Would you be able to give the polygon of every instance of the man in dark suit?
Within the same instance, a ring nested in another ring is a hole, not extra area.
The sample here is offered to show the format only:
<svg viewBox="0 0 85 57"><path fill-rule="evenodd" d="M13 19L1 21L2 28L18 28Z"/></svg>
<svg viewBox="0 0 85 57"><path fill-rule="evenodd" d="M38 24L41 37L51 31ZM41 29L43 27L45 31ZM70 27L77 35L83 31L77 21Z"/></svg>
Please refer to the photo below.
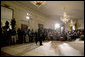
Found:
<svg viewBox="0 0 85 57"><path fill-rule="evenodd" d="M41 46L42 44L43 36L42 29L38 29L38 36L40 44Z"/></svg>
<svg viewBox="0 0 85 57"><path fill-rule="evenodd" d="M19 27L17 31L18 35L18 43L21 43L21 29Z"/></svg>
<svg viewBox="0 0 85 57"><path fill-rule="evenodd" d="M38 32L35 32L35 41L37 45L38 39L39 41L38 36Z"/></svg>

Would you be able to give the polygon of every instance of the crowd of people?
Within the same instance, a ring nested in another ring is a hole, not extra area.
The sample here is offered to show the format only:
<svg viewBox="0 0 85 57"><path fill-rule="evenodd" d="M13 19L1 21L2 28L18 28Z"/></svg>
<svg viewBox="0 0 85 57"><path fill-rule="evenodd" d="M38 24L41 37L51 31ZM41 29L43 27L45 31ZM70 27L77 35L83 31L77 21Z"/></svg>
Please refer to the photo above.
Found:
<svg viewBox="0 0 85 57"><path fill-rule="evenodd" d="M41 45L42 45L42 41L46 40L44 39L45 37L44 38L44 33L40 33L40 31L36 32L35 32L32 30L28 29L28 31L24 31L19 28L17 31L14 29L7 29L7 31L5 27L2 27L2 36L1 40L2 46L14 44L20 43L19 44L31 42L36 42L36 45L39 40L40 44Z"/></svg>
<svg viewBox="0 0 85 57"><path fill-rule="evenodd" d="M80 38L81 35L84 35L84 30L79 30L75 31L70 32L69 30L66 34L68 39L69 40L77 40L75 39Z"/></svg>
<svg viewBox="0 0 85 57"><path fill-rule="evenodd" d="M31 30L29 29L23 30L20 28L17 29L19 30L15 30L14 28L12 29L5 27L7 26L2 26L4 27L1 27L2 35L0 36L2 36L1 40L2 46L10 45L13 44L17 44L28 43L35 42L37 45L38 40L40 43L40 45L42 45L42 41L49 40L53 41L51 40L58 40L56 41L61 40L77 40L75 39L80 37L80 35L84 34L84 31L78 31L80 30L71 32L70 31L62 33L62 34L59 32L55 30L47 29L41 29L39 28L35 33L33 29Z"/></svg>

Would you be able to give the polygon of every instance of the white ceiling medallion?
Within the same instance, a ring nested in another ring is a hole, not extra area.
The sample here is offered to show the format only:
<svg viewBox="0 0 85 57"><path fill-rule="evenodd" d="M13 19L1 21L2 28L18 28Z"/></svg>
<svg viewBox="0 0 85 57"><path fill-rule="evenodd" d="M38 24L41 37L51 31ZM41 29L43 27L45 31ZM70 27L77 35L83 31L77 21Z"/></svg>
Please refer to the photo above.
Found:
<svg viewBox="0 0 85 57"><path fill-rule="evenodd" d="M31 1L35 6L39 7L45 3L47 1Z"/></svg>

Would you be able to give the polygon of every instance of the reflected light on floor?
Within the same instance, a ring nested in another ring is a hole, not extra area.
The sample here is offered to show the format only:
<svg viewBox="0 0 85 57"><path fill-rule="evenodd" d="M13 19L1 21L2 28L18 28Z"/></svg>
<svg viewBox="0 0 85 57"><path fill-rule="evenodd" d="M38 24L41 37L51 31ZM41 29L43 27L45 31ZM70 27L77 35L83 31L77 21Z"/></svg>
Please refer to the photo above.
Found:
<svg viewBox="0 0 85 57"><path fill-rule="evenodd" d="M60 50L61 53L66 56L81 56L80 52L72 47L68 44L66 43L64 43L58 46Z"/></svg>

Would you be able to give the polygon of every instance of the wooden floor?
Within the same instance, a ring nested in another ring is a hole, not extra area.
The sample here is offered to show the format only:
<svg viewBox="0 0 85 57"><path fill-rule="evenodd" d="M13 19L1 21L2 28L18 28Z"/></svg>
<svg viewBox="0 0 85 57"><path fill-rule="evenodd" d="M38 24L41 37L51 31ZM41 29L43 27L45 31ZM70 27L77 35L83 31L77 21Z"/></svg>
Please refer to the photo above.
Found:
<svg viewBox="0 0 85 57"><path fill-rule="evenodd" d="M14 56L9 54L8 54L2 51L1 52L1 56Z"/></svg>
<svg viewBox="0 0 85 57"><path fill-rule="evenodd" d="M47 41L42 43L44 44L41 46L38 45L40 44L36 45L35 43L29 43L31 44L27 43L21 44L9 46L1 48L2 54L0 55L5 56L84 56L84 41L75 41L71 42L65 41L67 42L57 41Z"/></svg>

